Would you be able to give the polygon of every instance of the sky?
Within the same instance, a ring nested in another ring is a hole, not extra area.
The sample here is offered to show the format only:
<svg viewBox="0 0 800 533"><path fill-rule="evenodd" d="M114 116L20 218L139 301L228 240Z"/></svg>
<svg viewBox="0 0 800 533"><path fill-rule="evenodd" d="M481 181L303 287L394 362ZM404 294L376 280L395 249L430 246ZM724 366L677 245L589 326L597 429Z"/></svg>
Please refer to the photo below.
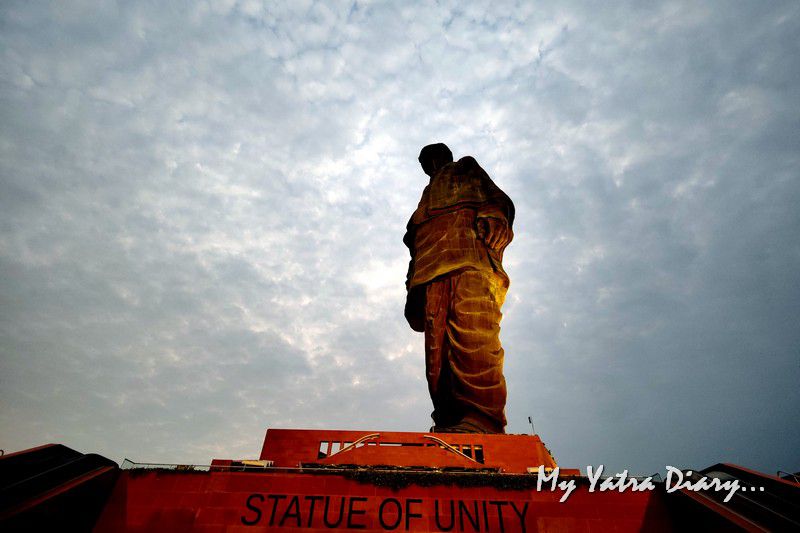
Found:
<svg viewBox="0 0 800 533"><path fill-rule="evenodd" d="M445 141L458 158L471 154L516 204L515 236L503 261L511 280L502 323L510 433L531 432L527 418L563 468L604 464L607 471L651 474L668 465L698 469L727 461L770 473L800 470L800 27L800 2L507 2L255 1L210 0L186 2L7 1L0 4L0 444L6 453L54 441L121 461L208 464L212 458L256 458L267 427L427 431L431 424L422 335L411 331L403 317L408 252L401 239L427 179L416 160L422 145Z"/></svg>

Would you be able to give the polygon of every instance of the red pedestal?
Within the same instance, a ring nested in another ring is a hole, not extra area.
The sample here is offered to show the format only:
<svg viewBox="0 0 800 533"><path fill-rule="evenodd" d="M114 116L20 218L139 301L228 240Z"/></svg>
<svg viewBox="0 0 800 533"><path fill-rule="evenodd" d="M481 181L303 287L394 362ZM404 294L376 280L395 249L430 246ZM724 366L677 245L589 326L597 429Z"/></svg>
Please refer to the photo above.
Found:
<svg viewBox="0 0 800 533"><path fill-rule="evenodd" d="M568 500L560 502L566 491L547 483L537 487L539 466L549 472L558 467L538 436L518 435L434 434L428 433L270 429L266 437L259 460L214 460L210 471L125 470L94 531L233 531L362 529L366 531L464 531L477 532L552 531L613 531L669 530L669 519L658 492L590 493L578 470L562 470L560 480L576 485Z"/></svg>

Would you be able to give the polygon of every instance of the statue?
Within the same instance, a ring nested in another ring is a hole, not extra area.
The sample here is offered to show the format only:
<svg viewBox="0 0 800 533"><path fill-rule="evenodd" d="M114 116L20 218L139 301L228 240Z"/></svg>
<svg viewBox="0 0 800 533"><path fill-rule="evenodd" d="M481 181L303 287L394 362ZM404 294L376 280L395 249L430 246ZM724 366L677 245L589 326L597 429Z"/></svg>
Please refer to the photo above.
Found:
<svg viewBox="0 0 800 533"><path fill-rule="evenodd" d="M506 383L502 372L504 355L499 338L501 309L510 281L502 267L503 251L513 237L514 206L509 197L498 188L474 158L467 156L454 163L449 147L440 143L425 146L420 153L419 162L430 179L417 208L408 223L404 241L412 253L406 282L407 292L405 315L412 329L425 334L426 377L433 404L433 432L468 433L504 433L505 424Z"/></svg>

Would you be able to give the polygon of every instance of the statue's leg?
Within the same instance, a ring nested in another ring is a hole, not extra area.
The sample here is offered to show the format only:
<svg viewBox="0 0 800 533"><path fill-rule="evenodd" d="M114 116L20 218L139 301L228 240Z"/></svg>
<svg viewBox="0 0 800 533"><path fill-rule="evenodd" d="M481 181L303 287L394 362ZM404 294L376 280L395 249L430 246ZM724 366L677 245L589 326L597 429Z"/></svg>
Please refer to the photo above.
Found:
<svg viewBox="0 0 800 533"><path fill-rule="evenodd" d="M451 277L451 298L446 326L447 334L443 344L448 346L447 355L453 397L465 414L463 422L491 433L503 433L506 424L505 409L507 391L503 371L504 352L499 339L501 313L500 309L504 301L507 288L504 279L491 271L466 270Z"/></svg>
<svg viewBox="0 0 800 533"><path fill-rule="evenodd" d="M447 335L447 316L451 301L452 283L452 276L447 276L430 282L426 287L425 312L425 338L426 376L430 393L434 408L432 417L437 428L445 428L459 423L463 417L463 412L452 393L453 386L450 365L448 364L450 348Z"/></svg>

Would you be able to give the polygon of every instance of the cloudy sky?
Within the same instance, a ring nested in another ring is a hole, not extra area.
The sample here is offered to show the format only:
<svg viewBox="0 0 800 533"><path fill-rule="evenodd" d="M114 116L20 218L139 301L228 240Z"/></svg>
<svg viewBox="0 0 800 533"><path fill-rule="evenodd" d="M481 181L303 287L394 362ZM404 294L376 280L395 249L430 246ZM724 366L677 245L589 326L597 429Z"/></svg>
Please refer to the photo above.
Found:
<svg viewBox="0 0 800 533"><path fill-rule="evenodd" d="M796 2L352 2L199 2L2 2L0 17L0 448L11 451L54 441L119 460L208 464L211 458L255 458L267 427L426 431L430 424L421 335L410 331L402 315L408 254L400 238L427 179L415 161L421 146L446 141L457 157L472 154L517 204L516 238L505 254L511 281L501 336L506 352L509 432L529 432L528 415L562 467L605 464L607 469L652 473L670 465L702 468L723 460L766 471L800 469L800 43L800 5Z"/></svg>

